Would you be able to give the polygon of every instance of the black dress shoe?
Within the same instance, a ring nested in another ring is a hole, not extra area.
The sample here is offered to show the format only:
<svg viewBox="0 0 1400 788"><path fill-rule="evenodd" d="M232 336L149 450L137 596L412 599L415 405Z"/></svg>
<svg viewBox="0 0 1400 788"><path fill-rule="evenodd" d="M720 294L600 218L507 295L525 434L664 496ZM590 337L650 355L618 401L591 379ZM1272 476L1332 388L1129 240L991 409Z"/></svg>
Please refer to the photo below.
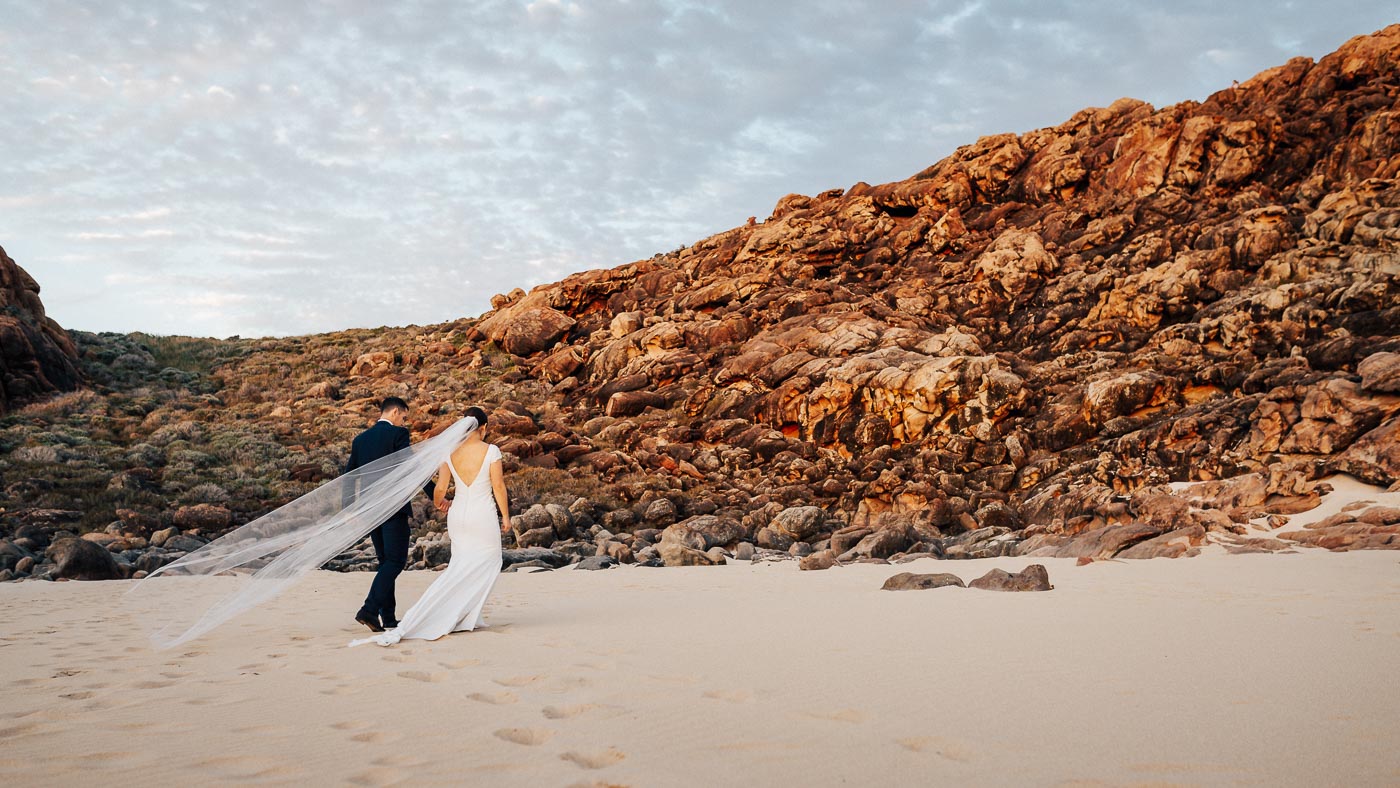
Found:
<svg viewBox="0 0 1400 788"><path fill-rule="evenodd" d="M376 618L364 613L358 613L355 619L358 623L362 624L369 628L372 632L383 632L384 628Z"/></svg>
<svg viewBox="0 0 1400 788"><path fill-rule="evenodd" d="M399 620L389 619L385 618L387 619L383 619L383 625L385 629L393 629L399 627Z"/></svg>

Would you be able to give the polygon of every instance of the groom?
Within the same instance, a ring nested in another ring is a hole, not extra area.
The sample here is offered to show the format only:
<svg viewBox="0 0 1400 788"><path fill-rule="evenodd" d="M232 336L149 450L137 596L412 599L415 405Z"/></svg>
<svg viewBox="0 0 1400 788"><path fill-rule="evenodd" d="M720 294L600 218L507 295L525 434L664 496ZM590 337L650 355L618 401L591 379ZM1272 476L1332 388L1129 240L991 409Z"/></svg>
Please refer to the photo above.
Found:
<svg viewBox="0 0 1400 788"><path fill-rule="evenodd" d="M367 598L354 618L376 633L397 626L395 595L395 580L406 567L409 549L411 505L406 505L370 533L379 565ZM399 397L388 397L381 402L378 422L355 437L345 471L347 473L410 446L410 433L403 425L409 413L407 402Z"/></svg>

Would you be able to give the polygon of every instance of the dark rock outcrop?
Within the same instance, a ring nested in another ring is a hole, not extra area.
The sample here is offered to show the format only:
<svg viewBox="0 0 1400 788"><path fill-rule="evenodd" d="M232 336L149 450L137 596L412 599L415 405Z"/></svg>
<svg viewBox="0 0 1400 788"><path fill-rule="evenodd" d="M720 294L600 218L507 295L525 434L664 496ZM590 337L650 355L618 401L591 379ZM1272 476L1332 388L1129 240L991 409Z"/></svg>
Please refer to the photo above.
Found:
<svg viewBox="0 0 1400 788"><path fill-rule="evenodd" d="M1050 584L1047 570L1042 564L1031 564L1021 571L1013 574L1000 569L993 569L986 574L970 582L967 587L984 590L1017 592L1026 591L1044 591L1053 590L1054 586Z"/></svg>
<svg viewBox="0 0 1400 788"><path fill-rule="evenodd" d="M39 296L40 288L37 282L0 248L0 414L26 403L54 393L74 390L83 382L78 367L78 352L66 331L46 315Z"/></svg>
<svg viewBox="0 0 1400 788"><path fill-rule="evenodd" d="M955 575L946 573L919 574L903 572L888 578L882 586L882 590L922 590L949 586L966 587L963 581Z"/></svg>
<svg viewBox="0 0 1400 788"><path fill-rule="evenodd" d="M65 538L57 541L47 549L46 555L55 565L53 576L57 578L86 581L122 579L125 575L110 551L106 548L92 541L73 538Z"/></svg>

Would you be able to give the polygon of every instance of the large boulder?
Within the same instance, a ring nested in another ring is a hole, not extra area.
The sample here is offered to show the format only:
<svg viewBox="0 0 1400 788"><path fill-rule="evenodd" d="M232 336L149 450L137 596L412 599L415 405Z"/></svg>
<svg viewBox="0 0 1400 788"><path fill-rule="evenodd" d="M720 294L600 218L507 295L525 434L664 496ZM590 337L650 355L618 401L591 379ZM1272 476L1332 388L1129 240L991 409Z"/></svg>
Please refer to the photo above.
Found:
<svg viewBox="0 0 1400 788"><path fill-rule="evenodd" d="M45 314L38 283L0 248L0 414L26 403L54 393L77 389L82 381L76 348L65 330Z"/></svg>
<svg viewBox="0 0 1400 788"><path fill-rule="evenodd" d="M1390 393L1400 393L1400 353L1383 352L1370 355L1358 364L1357 371L1361 378L1361 389L1368 391Z"/></svg>
<svg viewBox="0 0 1400 788"><path fill-rule="evenodd" d="M905 550L912 544L909 528L903 525L889 525L876 530L862 538L854 547L839 556L840 561L850 561L864 558L885 559Z"/></svg>
<svg viewBox="0 0 1400 788"><path fill-rule="evenodd" d="M918 574L906 572L902 572L888 578L882 586L882 590L920 590L951 586L966 587L963 581L958 577L949 573L940 573Z"/></svg>
<svg viewBox="0 0 1400 788"><path fill-rule="evenodd" d="M547 304L547 295L541 291L536 291L517 302L498 310L478 324L477 329L508 352L518 356L528 356L554 346L576 323L574 319Z"/></svg>
<svg viewBox="0 0 1400 788"><path fill-rule="evenodd" d="M801 506L784 509L773 518L768 527L796 541L807 541L826 528L827 516L825 510L816 506Z"/></svg>
<svg viewBox="0 0 1400 788"><path fill-rule="evenodd" d="M57 541L48 548L46 555L55 564L54 577L84 581L120 579L124 577L124 573L111 553L104 547L94 542L77 538L64 538Z"/></svg>
<svg viewBox="0 0 1400 788"><path fill-rule="evenodd" d="M1023 591L1047 591L1053 589L1048 577L1048 572L1042 564L1031 564L1020 572L1012 574L1000 569L994 569L969 583L967 587L985 590L1018 592Z"/></svg>
<svg viewBox="0 0 1400 788"><path fill-rule="evenodd" d="M1198 547L1204 542L1206 530L1202 525L1189 525L1137 543L1118 553L1115 557L1125 559L1174 558L1185 556L1193 556L1199 553Z"/></svg>
<svg viewBox="0 0 1400 788"><path fill-rule="evenodd" d="M661 542L679 544L696 550L705 551L717 546L726 546L746 537L746 531L741 524L733 520L713 515L699 515L669 526L661 532Z"/></svg>
<svg viewBox="0 0 1400 788"><path fill-rule="evenodd" d="M726 563L722 556L717 559L711 555L676 542L669 542L663 541L656 546L659 556L666 566L708 566Z"/></svg>
<svg viewBox="0 0 1400 788"><path fill-rule="evenodd" d="M1397 416L1361 436L1344 451L1333 458L1329 464L1333 470L1352 475L1368 483L1387 486L1400 482L1400 416Z"/></svg>

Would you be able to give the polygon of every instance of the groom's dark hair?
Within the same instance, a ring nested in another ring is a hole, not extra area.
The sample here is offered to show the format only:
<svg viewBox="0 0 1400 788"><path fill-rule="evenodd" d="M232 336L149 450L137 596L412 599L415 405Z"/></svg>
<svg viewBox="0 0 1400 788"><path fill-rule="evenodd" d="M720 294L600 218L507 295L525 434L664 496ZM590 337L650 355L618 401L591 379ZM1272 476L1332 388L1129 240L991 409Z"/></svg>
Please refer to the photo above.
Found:
<svg viewBox="0 0 1400 788"><path fill-rule="evenodd" d="M393 410L402 410L407 411L409 408L408 403L402 398L392 396L384 399L380 404L380 412L383 413Z"/></svg>

